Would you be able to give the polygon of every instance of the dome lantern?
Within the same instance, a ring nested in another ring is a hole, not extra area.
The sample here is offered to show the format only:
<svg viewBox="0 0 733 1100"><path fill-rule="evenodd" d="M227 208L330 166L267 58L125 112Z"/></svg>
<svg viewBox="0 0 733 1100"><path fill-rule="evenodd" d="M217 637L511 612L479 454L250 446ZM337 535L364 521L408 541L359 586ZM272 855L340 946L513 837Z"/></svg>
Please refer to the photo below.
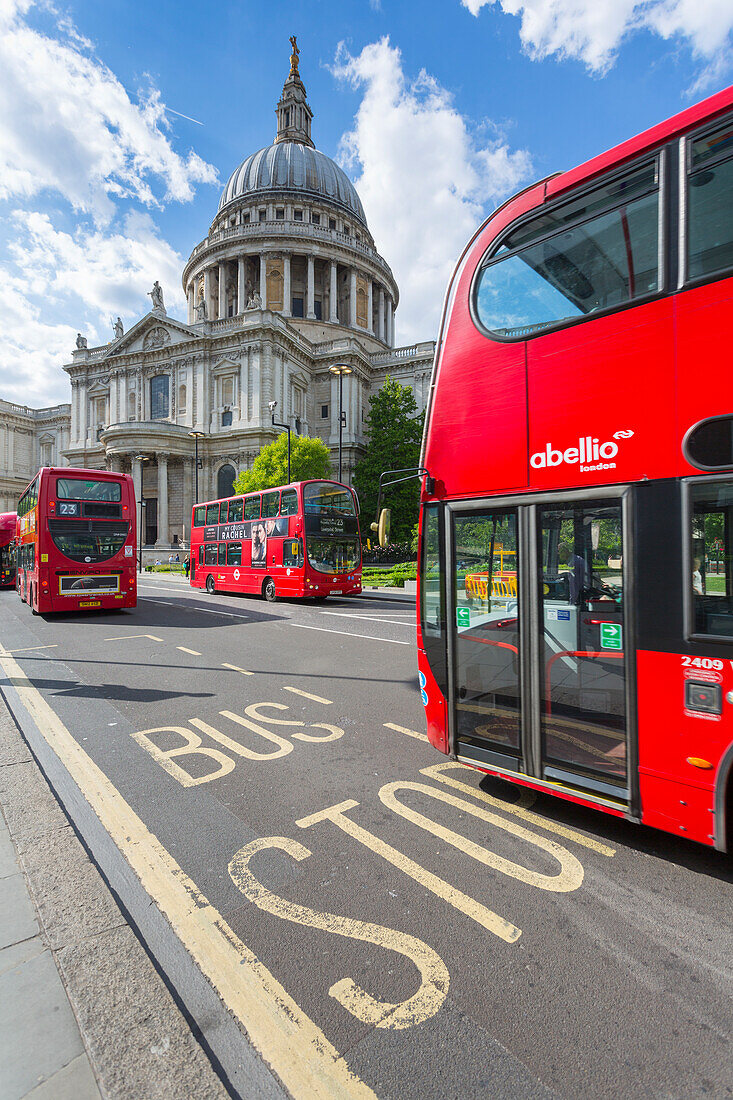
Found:
<svg viewBox="0 0 733 1100"><path fill-rule="evenodd" d="M299 73L299 51L296 36L291 36L290 41L292 48L290 72L283 87L283 92L276 108L277 128L275 143L286 142L299 142L312 147L314 143L311 138L311 125L313 114L307 102L306 90Z"/></svg>

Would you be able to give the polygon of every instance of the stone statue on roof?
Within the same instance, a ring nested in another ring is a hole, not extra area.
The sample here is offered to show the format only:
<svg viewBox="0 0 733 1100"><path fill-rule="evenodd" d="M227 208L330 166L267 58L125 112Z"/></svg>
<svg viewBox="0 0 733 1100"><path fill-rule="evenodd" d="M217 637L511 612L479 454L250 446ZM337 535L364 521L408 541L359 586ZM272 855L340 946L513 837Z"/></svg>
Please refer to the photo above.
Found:
<svg viewBox="0 0 733 1100"><path fill-rule="evenodd" d="M78 333L76 340L76 345L77 349L82 350L87 349L88 345L87 342L87 338Z"/></svg>
<svg viewBox="0 0 733 1100"><path fill-rule="evenodd" d="M162 288L161 287L158 280L156 280L151 291L147 293L151 297L153 310L158 310L164 313L166 312L164 304Z"/></svg>
<svg viewBox="0 0 733 1100"><path fill-rule="evenodd" d="M115 340L119 340L124 334L124 329L123 324L120 317L118 316L116 321L113 326Z"/></svg>

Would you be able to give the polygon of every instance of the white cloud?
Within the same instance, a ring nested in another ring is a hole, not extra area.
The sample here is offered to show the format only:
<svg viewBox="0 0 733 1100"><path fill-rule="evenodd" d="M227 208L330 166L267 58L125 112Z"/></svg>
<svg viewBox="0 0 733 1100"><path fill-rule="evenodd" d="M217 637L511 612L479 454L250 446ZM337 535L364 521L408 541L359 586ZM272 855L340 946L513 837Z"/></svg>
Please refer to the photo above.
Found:
<svg viewBox="0 0 733 1100"><path fill-rule="evenodd" d="M168 311L182 311L185 305L179 278L184 259L163 240L149 214L135 212L128 214L117 232L81 227L73 235L56 229L47 213L16 211L12 218L17 234L8 247L9 263L0 267L4 290L0 298L0 330L3 334L0 382L3 397L23 403L46 405L71 399L68 380L60 367L70 360L77 330L88 336L90 347L112 339L112 320L119 314L126 324L135 321L151 307L147 294L156 278L162 282Z"/></svg>
<svg viewBox="0 0 733 1100"><path fill-rule="evenodd" d="M385 38L366 46L355 58L341 44L334 68L335 74L364 92L352 129L342 137L341 161L360 175L355 180L376 245L393 268L402 296L396 319L398 343L435 338L443 297L452 269L465 243L490 208L532 174L531 159L525 151L512 151L501 137L479 142L453 103L449 92L424 70L412 82L404 75L400 51Z"/></svg>
<svg viewBox="0 0 733 1100"><path fill-rule="evenodd" d="M483 7L494 7L497 2L504 13L521 18L520 37L527 54L538 60L554 55L581 60L592 72L603 73L613 65L616 53L623 38L642 29L656 33L666 40L679 39L686 41L695 57L708 63L709 67L703 78L706 83L730 61L731 37L733 33L733 3L729 0L462 0L463 5L476 17Z"/></svg>
<svg viewBox="0 0 733 1100"><path fill-rule="evenodd" d="M167 200L190 201L196 183L216 183L217 171L192 151L184 157L175 152L165 132L168 124L159 91L151 87L136 104L114 74L91 53L91 46L67 20L58 20L58 38L51 38L30 27L23 17L33 5L32 0L0 0L0 170L0 198L29 198L49 189L64 197L77 211L91 214L100 225L114 217L114 198L129 197L149 207Z"/></svg>

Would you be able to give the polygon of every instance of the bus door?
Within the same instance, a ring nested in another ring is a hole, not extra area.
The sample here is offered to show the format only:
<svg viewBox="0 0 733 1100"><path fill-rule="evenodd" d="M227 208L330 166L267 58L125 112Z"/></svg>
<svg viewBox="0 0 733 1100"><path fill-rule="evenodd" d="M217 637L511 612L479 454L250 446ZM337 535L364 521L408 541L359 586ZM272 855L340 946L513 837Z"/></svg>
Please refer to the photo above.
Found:
<svg viewBox="0 0 733 1100"><path fill-rule="evenodd" d="M539 702L542 778L564 781L627 800L627 665L623 581L623 528L621 499L570 502L536 508L539 568Z"/></svg>
<svg viewBox="0 0 733 1100"><path fill-rule="evenodd" d="M507 508L497 502L479 510L453 512L452 536L454 620L453 636L454 698L453 742L456 756L584 789L628 802L627 751L628 747L627 668L623 574L624 548L621 498L570 500L561 504L529 503Z"/></svg>
<svg viewBox="0 0 733 1100"><path fill-rule="evenodd" d="M454 515L453 532L453 551L455 566L455 623L454 646L455 687L455 736L458 754L517 770L522 753L522 716L519 649L520 635L517 553L518 549L518 510L496 508Z"/></svg>

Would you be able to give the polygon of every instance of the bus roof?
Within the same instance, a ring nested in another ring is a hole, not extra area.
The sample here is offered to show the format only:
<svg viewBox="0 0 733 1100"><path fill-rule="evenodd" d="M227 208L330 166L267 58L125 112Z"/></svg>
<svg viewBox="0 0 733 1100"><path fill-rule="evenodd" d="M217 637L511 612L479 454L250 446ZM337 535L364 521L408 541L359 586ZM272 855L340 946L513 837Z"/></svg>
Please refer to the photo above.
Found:
<svg viewBox="0 0 733 1100"><path fill-rule="evenodd" d="M545 184L545 198L553 197L613 167L633 158L648 149L652 149L691 129L700 122L711 119L733 107L733 84L727 88L699 102L666 120L575 167L550 178Z"/></svg>

